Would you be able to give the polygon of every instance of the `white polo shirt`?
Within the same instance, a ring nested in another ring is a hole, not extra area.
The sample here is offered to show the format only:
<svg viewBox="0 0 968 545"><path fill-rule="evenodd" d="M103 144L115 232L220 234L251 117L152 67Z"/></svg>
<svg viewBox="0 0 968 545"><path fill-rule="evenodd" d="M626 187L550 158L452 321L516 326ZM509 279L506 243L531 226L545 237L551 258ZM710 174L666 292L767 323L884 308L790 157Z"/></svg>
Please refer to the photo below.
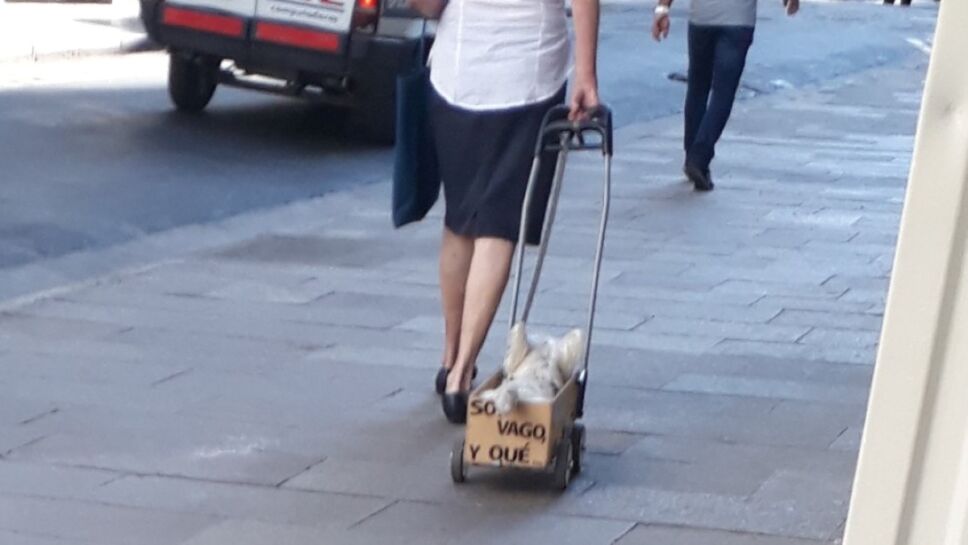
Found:
<svg viewBox="0 0 968 545"><path fill-rule="evenodd" d="M431 54L431 82L438 93L449 103L469 110L490 110L511 108L540 102L554 96L568 79L570 53L569 34L564 0L450 0L439 21L434 45Z"/></svg>

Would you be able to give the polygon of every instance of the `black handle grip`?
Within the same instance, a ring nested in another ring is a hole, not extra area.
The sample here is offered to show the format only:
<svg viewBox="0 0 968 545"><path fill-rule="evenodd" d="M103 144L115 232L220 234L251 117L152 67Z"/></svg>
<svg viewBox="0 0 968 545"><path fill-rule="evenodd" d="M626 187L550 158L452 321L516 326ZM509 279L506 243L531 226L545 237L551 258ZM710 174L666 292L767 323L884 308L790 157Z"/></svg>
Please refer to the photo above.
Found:
<svg viewBox="0 0 968 545"><path fill-rule="evenodd" d="M569 120L570 108L564 105L554 107L546 114L542 124L541 132L536 149L536 155L544 151L553 151L562 149L562 136L566 145L569 150L601 150L606 156L612 156L614 150L613 125L613 117L611 109L604 105L599 106L586 113L584 118L574 122ZM596 135L598 140L588 140L588 135Z"/></svg>

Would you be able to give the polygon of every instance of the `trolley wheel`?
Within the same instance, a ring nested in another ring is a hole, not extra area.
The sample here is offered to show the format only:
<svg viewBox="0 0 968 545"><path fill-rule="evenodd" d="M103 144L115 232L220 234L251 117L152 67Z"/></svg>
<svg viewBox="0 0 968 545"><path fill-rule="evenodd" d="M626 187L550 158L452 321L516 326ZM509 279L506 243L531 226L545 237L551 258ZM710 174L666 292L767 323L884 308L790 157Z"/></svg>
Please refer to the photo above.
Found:
<svg viewBox="0 0 968 545"><path fill-rule="evenodd" d="M573 472L573 460L572 456L573 452L571 437L572 431L568 429L559 442L556 448L556 454L553 469L553 483L554 487L561 490L565 490L569 486Z"/></svg>
<svg viewBox="0 0 968 545"><path fill-rule="evenodd" d="M451 476L454 483L463 483L466 481L467 469L464 463L464 447L465 443L463 439L456 442L451 452L450 461Z"/></svg>
<svg viewBox="0 0 968 545"><path fill-rule="evenodd" d="M217 87L219 63L218 59L200 56L191 56L177 52L171 52L169 60L168 89L171 100L179 111L190 112L198 112L204 109L210 101Z"/></svg>
<svg viewBox="0 0 968 545"><path fill-rule="evenodd" d="M576 423L571 431L572 463L572 472L575 476L581 472L584 459L584 454L586 446L586 432L584 424Z"/></svg>

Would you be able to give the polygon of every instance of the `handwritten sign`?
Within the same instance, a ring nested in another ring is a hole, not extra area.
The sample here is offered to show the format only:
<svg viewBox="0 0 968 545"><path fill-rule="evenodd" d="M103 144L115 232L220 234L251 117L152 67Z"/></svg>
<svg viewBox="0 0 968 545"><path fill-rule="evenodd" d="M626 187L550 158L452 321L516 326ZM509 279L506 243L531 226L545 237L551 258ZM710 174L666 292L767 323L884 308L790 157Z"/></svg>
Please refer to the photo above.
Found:
<svg viewBox="0 0 968 545"><path fill-rule="evenodd" d="M545 466L549 461L552 445L548 443L553 440L551 430L550 411L539 408L528 410L522 406L509 415L498 414L494 403L473 397L470 404L465 459L473 464L485 465L539 467Z"/></svg>

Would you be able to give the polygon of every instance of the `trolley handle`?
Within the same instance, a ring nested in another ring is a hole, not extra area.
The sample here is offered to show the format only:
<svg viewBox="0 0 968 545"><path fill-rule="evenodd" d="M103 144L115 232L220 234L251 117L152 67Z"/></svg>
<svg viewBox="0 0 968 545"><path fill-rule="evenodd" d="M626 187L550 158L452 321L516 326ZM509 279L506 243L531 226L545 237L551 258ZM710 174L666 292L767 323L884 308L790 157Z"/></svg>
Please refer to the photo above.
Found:
<svg viewBox="0 0 968 545"><path fill-rule="evenodd" d="M546 151L560 151L563 146L567 146L569 150L601 150L605 156L612 156L614 143L613 133L612 110L602 104L587 112L586 117L578 121L569 121L570 107L562 105L553 108L546 114L542 124L542 129L536 150L536 155Z"/></svg>

